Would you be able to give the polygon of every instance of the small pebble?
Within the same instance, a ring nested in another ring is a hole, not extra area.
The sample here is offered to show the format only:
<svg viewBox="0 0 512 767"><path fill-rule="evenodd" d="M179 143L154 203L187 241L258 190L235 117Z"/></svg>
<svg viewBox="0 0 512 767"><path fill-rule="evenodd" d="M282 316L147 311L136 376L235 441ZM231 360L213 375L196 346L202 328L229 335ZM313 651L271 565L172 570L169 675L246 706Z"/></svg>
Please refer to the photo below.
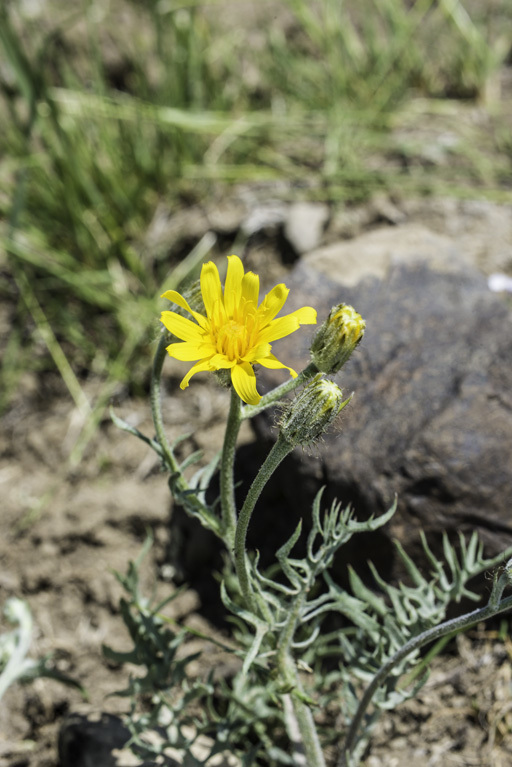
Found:
<svg viewBox="0 0 512 767"><path fill-rule="evenodd" d="M489 289L493 292L507 292L512 293L512 277L502 273L492 273L488 278L488 285Z"/></svg>

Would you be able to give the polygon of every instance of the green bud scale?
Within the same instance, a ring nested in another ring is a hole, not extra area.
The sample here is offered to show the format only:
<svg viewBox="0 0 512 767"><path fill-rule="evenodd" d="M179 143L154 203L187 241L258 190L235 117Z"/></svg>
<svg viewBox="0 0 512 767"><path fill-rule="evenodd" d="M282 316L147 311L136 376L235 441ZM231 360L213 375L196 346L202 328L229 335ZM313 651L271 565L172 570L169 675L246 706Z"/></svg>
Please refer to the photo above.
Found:
<svg viewBox="0 0 512 767"><path fill-rule="evenodd" d="M280 421L280 437L293 446L299 445L306 446L315 442L326 429L330 426L344 406L350 401L350 397L344 401L342 390L332 381L318 374L302 391L291 404Z"/></svg>

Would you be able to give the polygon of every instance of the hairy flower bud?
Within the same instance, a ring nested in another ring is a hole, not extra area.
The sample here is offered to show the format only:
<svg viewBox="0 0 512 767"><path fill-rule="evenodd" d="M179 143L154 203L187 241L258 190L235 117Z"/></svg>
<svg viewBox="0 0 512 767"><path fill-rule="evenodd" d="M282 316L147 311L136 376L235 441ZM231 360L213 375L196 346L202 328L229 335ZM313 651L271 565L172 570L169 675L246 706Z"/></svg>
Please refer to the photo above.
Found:
<svg viewBox="0 0 512 767"><path fill-rule="evenodd" d="M184 299L184 303L173 301L174 295L170 296L175 291L168 291L163 297L168 297L172 302L172 311L176 314L188 319L190 315L190 310L203 314L205 312L205 308L201 290L200 280L195 280L187 285L180 298ZM172 336L177 337L172 331L168 329ZM174 294L178 296L180 294Z"/></svg>
<svg viewBox="0 0 512 767"><path fill-rule="evenodd" d="M328 317L316 333L310 349L312 361L320 371L332 375L336 373L343 366L363 337L366 324L361 315L356 312L351 305L339 304L331 309Z"/></svg>
<svg viewBox="0 0 512 767"><path fill-rule="evenodd" d="M280 422L280 436L290 444L306 446L316 441L324 431L328 428L345 405L350 401L350 397L344 401L342 390L332 381L318 374L302 391L294 400Z"/></svg>
<svg viewBox="0 0 512 767"><path fill-rule="evenodd" d="M205 308L201 288L200 280L198 279L188 284L183 292L183 296L194 311L201 313L205 313ZM187 316L188 312L180 308L176 311L184 316Z"/></svg>

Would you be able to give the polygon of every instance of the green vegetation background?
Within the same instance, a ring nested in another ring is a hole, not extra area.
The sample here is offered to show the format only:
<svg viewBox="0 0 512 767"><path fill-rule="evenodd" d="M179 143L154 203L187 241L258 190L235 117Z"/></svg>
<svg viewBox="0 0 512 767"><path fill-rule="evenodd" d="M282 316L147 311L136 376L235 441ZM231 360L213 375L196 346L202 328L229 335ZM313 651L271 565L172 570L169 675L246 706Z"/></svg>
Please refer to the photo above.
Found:
<svg viewBox="0 0 512 767"><path fill-rule="evenodd" d="M156 333L159 293L180 283L215 246L211 235L190 250L150 247L145 236L162 201L171 213L195 204L213 204L238 184L279 184L285 199L322 199L339 206L363 202L377 190L392 194L449 194L511 199L512 134L505 103L497 94L500 78L511 58L512 0L287 0L253 3L258 21L254 22L246 2L175 0L84 0L80 3L46 2L39 14L34 0L6 0L0 7L0 299L2 305L0 409L8 407L25 370L57 369L82 415L84 430L76 458L102 415L107 402L120 385L136 390L146 385L150 341ZM442 148L448 161L439 163L426 161L423 143L434 140L424 129L432 125L457 133L457 140ZM84 393L84 383L92 374L100 383L93 400ZM486 120L474 120L474 110L482 110Z"/></svg>

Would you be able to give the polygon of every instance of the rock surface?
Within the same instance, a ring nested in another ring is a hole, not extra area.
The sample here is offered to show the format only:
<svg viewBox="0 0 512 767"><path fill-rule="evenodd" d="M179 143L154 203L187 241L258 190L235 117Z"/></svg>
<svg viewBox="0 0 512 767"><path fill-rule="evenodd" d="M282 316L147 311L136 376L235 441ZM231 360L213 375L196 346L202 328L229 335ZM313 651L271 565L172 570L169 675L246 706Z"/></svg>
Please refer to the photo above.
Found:
<svg viewBox="0 0 512 767"><path fill-rule="evenodd" d="M398 511L391 524L373 538L357 542L351 558L372 558L385 576L394 574L396 565L391 538L398 537L412 556L421 556L418 540L419 529L424 529L431 543L439 540L442 532L470 534L476 528L489 554L495 554L512 544L512 520L510 502L512 483L512 314L504 301L490 292L482 274L462 263L450 243L433 235L421 242L402 241L398 260L389 242L380 248L380 259L373 254L374 275L343 288L344 260L309 256L294 269L286 283L291 289L287 310L313 303L322 319L332 305L341 301L352 304L367 320L367 331L360 348L336 378L346 392L355 391L353 402L344 412L341 431L329 433L310 456L297 450L276 482L288 508L281 513L294 519L307 516L312 497L322 484L327 485L329 495L353 503L360 518L384 511L398 494ZM307 363L309 341L314 329L305 328L275 345L277 357L299 370ZM273 416L264 414L254 424L260 438L274 439ZM350 243L342 243L338 253L364 256L367 243L363 237ZM279 371L260 371L261 384L279 383Z"/></svg>
<svg viewBox="0 0 512 767"><path fill-rule="evenodd" d="M386 226L379 227L350 240L336 242L317 249L304 256L304 263L312 267L314 271L324 275L330 280L346 286L356 285L363 277L374 276L384 280L392 264L428 261L429 265L443 272L457 270L464 266L463 258L455 248L454 241L448 237L432 231L419 224L411 223L398 228Z"/></svg>
<svg viewBox="0 0 512 767"><path fill-rule="evenodd" d="M326 204L318 203L298 202L290 205L284 228L284 235L297 254L302 254L317 248L320 243L325 226L329 218L329 208Z"/></svg>

